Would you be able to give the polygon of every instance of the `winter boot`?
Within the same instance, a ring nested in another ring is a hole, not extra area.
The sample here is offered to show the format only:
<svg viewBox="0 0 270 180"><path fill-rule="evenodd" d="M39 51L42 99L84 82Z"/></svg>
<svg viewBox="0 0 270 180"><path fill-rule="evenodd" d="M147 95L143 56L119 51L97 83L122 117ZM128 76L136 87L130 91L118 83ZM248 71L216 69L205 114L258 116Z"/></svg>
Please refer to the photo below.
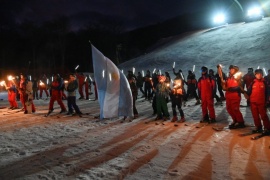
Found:
<svg viewBox="0 0 270 180"><path fill-rule="evenodd" d="M208 123L210 124L211 123L215 123L216 122L215 118L211 119L210 119Z"/></svg>
<svg viewBox="0 0 270 180"><path fill-rule="evenodd" d="M207 113L200 122L201 123L208 123L209 121L209 115Z"/></svg>
<svg viewBox="0 0 270 180"><path fill-rule="evenodd" d="M262 134L264 136L269 136L270 134L270 130L266 129L265 129Z"/></svg>
<svg viewBox="0 0 270 180"><path fill-rule="evenodd" d="M201 103L199 99L198 98L195 104L196 105L202 104Z"/></svg>
<svg viewBox="0 0 270 180"><path fill-rule="evenodd" d="M185 122L185 118L184 117L180 117L182 118L178 121L181 123Z"/></svg>
<svg viewBox="0 0 270 180"><path fill-rule="evenodd" d="M262 127L256 127L256 129L252 130L252 133L263 133Z"/></svg>
<svg viewBox="0 0 270 180"><path fill-rule="evenodd" d="M245 128L246 127L244 123L245 122L239 122L241 123L238 122L233 125L235 126L233 126L229 129L234 129Z"/></svg>
<svg viewBox="0 0 270 180"><path fill-rule="evenodd" d="M178 120L177 116L173 116L172 120L170 121L173 122L174 122Z"/></svg>
<svg viewBox="0 0 270 180"><path fill-rule="evenodd" d="M67 112L67 110L65 109L61 109L60 114L63 113Z"/></svg>

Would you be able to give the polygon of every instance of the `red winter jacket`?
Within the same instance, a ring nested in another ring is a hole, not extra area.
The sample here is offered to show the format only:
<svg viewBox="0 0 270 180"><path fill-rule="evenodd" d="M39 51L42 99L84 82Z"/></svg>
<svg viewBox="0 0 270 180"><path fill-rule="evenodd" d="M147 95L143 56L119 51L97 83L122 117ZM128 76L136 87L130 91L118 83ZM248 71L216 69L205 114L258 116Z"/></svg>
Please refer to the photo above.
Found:
<svg viewBox="0 0 270 180"><path fill-rule="evenodd" d="M229 76L231 77L228 77L226 82L226 86L228 89L226 92L226 97L228 97L230 99L237 99L241 98L241 88L239 86L239 81L238 83L237 79L234 78L234 76Z"/></svg>
<svg viewBox="0 0 270 180"><path fill-rule="evenodd" d="M267 88L266 83L264 79L255 79L249 87L247 93L250 97L250 102L255 102L259 104L264 104L266 101Z"/></svg>
<svg viewBox="0 0 270 180"><path fill-rule="evenodd" d="M208 75L203 75L203 76L199 78L198 83L198 94L201 100L205 99L214 98L215 93L216 89L216 83L214 79L213 79Z"/></svg>
<svg viewBox="0 0 270 180"><path fill-rule="evenodd" d="M253 81L255 79L255 75L252 73L248 73L244 75L243 78L244 85L246 85L246 89L248 89L250 85Z"/></svg>

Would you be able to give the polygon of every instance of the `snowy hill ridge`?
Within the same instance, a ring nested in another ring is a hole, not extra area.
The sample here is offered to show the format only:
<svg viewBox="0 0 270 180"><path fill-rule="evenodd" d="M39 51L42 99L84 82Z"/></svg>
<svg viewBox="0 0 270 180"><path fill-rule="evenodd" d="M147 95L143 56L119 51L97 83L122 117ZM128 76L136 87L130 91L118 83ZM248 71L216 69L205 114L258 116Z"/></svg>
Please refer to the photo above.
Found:
<svg viewBox="0 0 270 180"><path fill-rule="evenodd" d="M270 69L270 49L269 51L270 43L270 18L265 18L261 21L257 21L249 23L244 23L230 24L224 27L215 29L207 29L192 33L187 36L179 38L173 38L165 45L147 54L131 60L119 65L119 68L124 70L124 72L135 67L137 72L142 70L146 71L148 68L151 72L156 68L161 70L163 73L167 71L172 75L172 66L174 61L176 65L175 70L182 69L185 75L187 71L192 69L194 64L196 67L195 72L197 77L200 76L200 67L206 65L209 69L212 68L216 71L216 65L221 64L225 66L225 73L230 64L238 65L241 72L247 72L247 68L250 67L256 68L259 66L262 68Z"/></svg>

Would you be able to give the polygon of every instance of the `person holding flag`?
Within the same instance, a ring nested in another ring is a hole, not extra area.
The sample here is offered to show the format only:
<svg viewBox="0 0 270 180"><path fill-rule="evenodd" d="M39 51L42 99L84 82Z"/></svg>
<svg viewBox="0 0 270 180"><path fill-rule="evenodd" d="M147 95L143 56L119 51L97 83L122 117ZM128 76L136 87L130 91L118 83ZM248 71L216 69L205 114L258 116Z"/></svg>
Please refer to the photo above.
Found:
<svg viewBox="0 0 270 180"><path fill-rule="evenodd" d="M98 95L98 99L100 107L100 119L109 118L113 118L123 116L133 116L133 111L132 107L133 107L132 95L130 87L127 79L125 76L110 59L106 57L97 49L91 44L92 50L92 55L93 67L94 71L95 85L97 89Z"/></svg>

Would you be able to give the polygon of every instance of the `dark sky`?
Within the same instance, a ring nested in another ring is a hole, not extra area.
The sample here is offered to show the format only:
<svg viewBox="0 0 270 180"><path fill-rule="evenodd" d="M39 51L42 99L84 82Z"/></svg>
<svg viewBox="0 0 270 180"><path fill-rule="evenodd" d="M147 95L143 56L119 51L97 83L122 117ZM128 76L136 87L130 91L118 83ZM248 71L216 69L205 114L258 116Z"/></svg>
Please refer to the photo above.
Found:
<svg viewBox="0 0 270 180"><path fill-rule="evenodd" d="M24 22L26 20L37 22L44 22L62 16L68 17L73 27L77 27L82 26L88 22L100 21L101 19L109 19L113 21L121 22L125 27L130 29L160 22L169 18L177 16L187 12L193 12L201 10L210 6L218 7L222 3L227 2L227 8L237 0L1 0L0 9L1 16L11 21L14 21L18 23Z"/></svg>

